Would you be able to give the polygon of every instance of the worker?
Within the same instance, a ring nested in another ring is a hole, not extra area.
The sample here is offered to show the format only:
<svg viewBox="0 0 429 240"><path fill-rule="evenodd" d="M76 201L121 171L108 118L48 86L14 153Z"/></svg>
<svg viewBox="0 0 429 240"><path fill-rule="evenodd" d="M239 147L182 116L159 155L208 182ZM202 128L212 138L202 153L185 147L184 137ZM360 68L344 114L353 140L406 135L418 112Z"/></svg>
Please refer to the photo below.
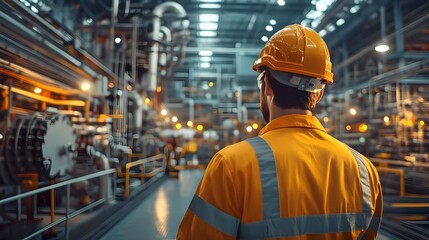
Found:
<svg viewBox="0 0 429 240"><path fill-rule="evenodd" d="M297 24L287 26L273 35L263 48L252 68L260 74L257 83L260 89L260 108L267 125L259 131L259 135L224 148L214 155L207 168L178 230L177 239L318 239L375 239L381 222L382 210L382 189L376 169L368 159L348 146L329 135L316 117L312 115L312 111L321 98L327 84L333 83L333 76L328 48L322 38L312 29Z"/></svg>

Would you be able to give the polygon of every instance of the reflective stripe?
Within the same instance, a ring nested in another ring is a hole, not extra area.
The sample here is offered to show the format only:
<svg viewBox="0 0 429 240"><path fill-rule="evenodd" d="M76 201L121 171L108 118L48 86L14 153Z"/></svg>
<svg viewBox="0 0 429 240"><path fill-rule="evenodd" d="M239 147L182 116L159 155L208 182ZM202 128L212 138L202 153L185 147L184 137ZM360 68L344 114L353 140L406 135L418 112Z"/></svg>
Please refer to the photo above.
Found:
<svg viewBox="0 0 429 240"><path fill-rule="evenodd" d="M298 217L267 219L261 221L249 223L241 223L239 230L239 238L242 239L279 238L298 236L306 234L321 234L341 232L350 232L358 230L365 230L367 226L366 219L371 217L371 215L363 213L344 213L340 214L316 215L309 215Z"/></svg>
<svg viewBox="0 0 429 240"><path fill-rule="evenodd" d="M372 213L371 192L368 171L364 163L364 160L360 154L355 150L350 147L349 148L353 154L357 162L359 169L363 195L363 207L362 205L363 212L368 213Z"/></svg>
<svg viewBox="0 0 429 240"><path fill-rule="evenodd" d="M230 236L236 238L239 224L240 226L240 220L226 213L207 202L195 194L190 204L189 209L197 216L208 224Z"/></svg>
<svg viewBox="0 0 429 240"><path fill-rule="evenodd" d="M273 153L270 147L265 140L258 136L258 137L251 138L246 140L253 148L257 156L260 170L260 174L262 190L262 198L264 218L276 218L280 217L280 207L278 185L277 173L276 169L276 165Z"/></svg>

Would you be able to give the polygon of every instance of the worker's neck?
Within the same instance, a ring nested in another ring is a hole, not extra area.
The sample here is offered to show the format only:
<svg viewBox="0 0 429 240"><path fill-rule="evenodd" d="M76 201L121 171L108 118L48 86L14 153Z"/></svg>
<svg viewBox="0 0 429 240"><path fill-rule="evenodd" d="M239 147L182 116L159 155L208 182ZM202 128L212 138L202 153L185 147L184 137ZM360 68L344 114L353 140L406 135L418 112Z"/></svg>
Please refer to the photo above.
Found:
<svg viewBox="0 0 429 240"><path fill-rule="evenodd" d="M272 120L279 117L284 116L282 115L295 114L310 115L311 117L312 113L312 112L308 110L292 108L293 109L285 109L275 108L277 109L273 109L273 111L270 111L270 120Z"/></svg>

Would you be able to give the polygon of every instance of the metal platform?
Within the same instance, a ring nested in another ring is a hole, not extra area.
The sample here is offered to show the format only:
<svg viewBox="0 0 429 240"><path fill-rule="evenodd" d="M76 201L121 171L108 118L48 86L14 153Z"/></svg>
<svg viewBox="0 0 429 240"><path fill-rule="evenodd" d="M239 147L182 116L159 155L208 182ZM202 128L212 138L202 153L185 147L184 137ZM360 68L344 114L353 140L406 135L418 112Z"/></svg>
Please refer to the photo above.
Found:
<svg viewBox="0 0 429 240"><path fill-rule="evenodd" d="M138 239L175 239L178 227L197 187L204 170L198 169L186 169L180 171L178 178L168 178L154 191L148 196L138 205L127 216L114 226L105 235L100 238L102 240L112 240L125 239L129 240Z"/></svg>

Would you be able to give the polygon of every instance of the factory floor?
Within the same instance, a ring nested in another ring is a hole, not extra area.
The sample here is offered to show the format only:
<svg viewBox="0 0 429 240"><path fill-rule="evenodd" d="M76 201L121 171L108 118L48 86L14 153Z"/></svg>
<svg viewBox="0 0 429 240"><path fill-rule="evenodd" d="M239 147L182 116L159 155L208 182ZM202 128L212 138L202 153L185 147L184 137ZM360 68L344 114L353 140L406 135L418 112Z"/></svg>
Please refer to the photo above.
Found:
<svg viewBox="0 0 429 240"><path fill-rule="evenodd" d="M142 201L141 204L101 238L101 240L128 240L141 239L162 240L175 239L178 227L183 216L192 198L196 188L204 171L203 169L184 169L179 172L178 178L170 178L163 182L161 186L149 196ZM377 240L394 240L399 239L385 231L380 230Z"/></svg>

